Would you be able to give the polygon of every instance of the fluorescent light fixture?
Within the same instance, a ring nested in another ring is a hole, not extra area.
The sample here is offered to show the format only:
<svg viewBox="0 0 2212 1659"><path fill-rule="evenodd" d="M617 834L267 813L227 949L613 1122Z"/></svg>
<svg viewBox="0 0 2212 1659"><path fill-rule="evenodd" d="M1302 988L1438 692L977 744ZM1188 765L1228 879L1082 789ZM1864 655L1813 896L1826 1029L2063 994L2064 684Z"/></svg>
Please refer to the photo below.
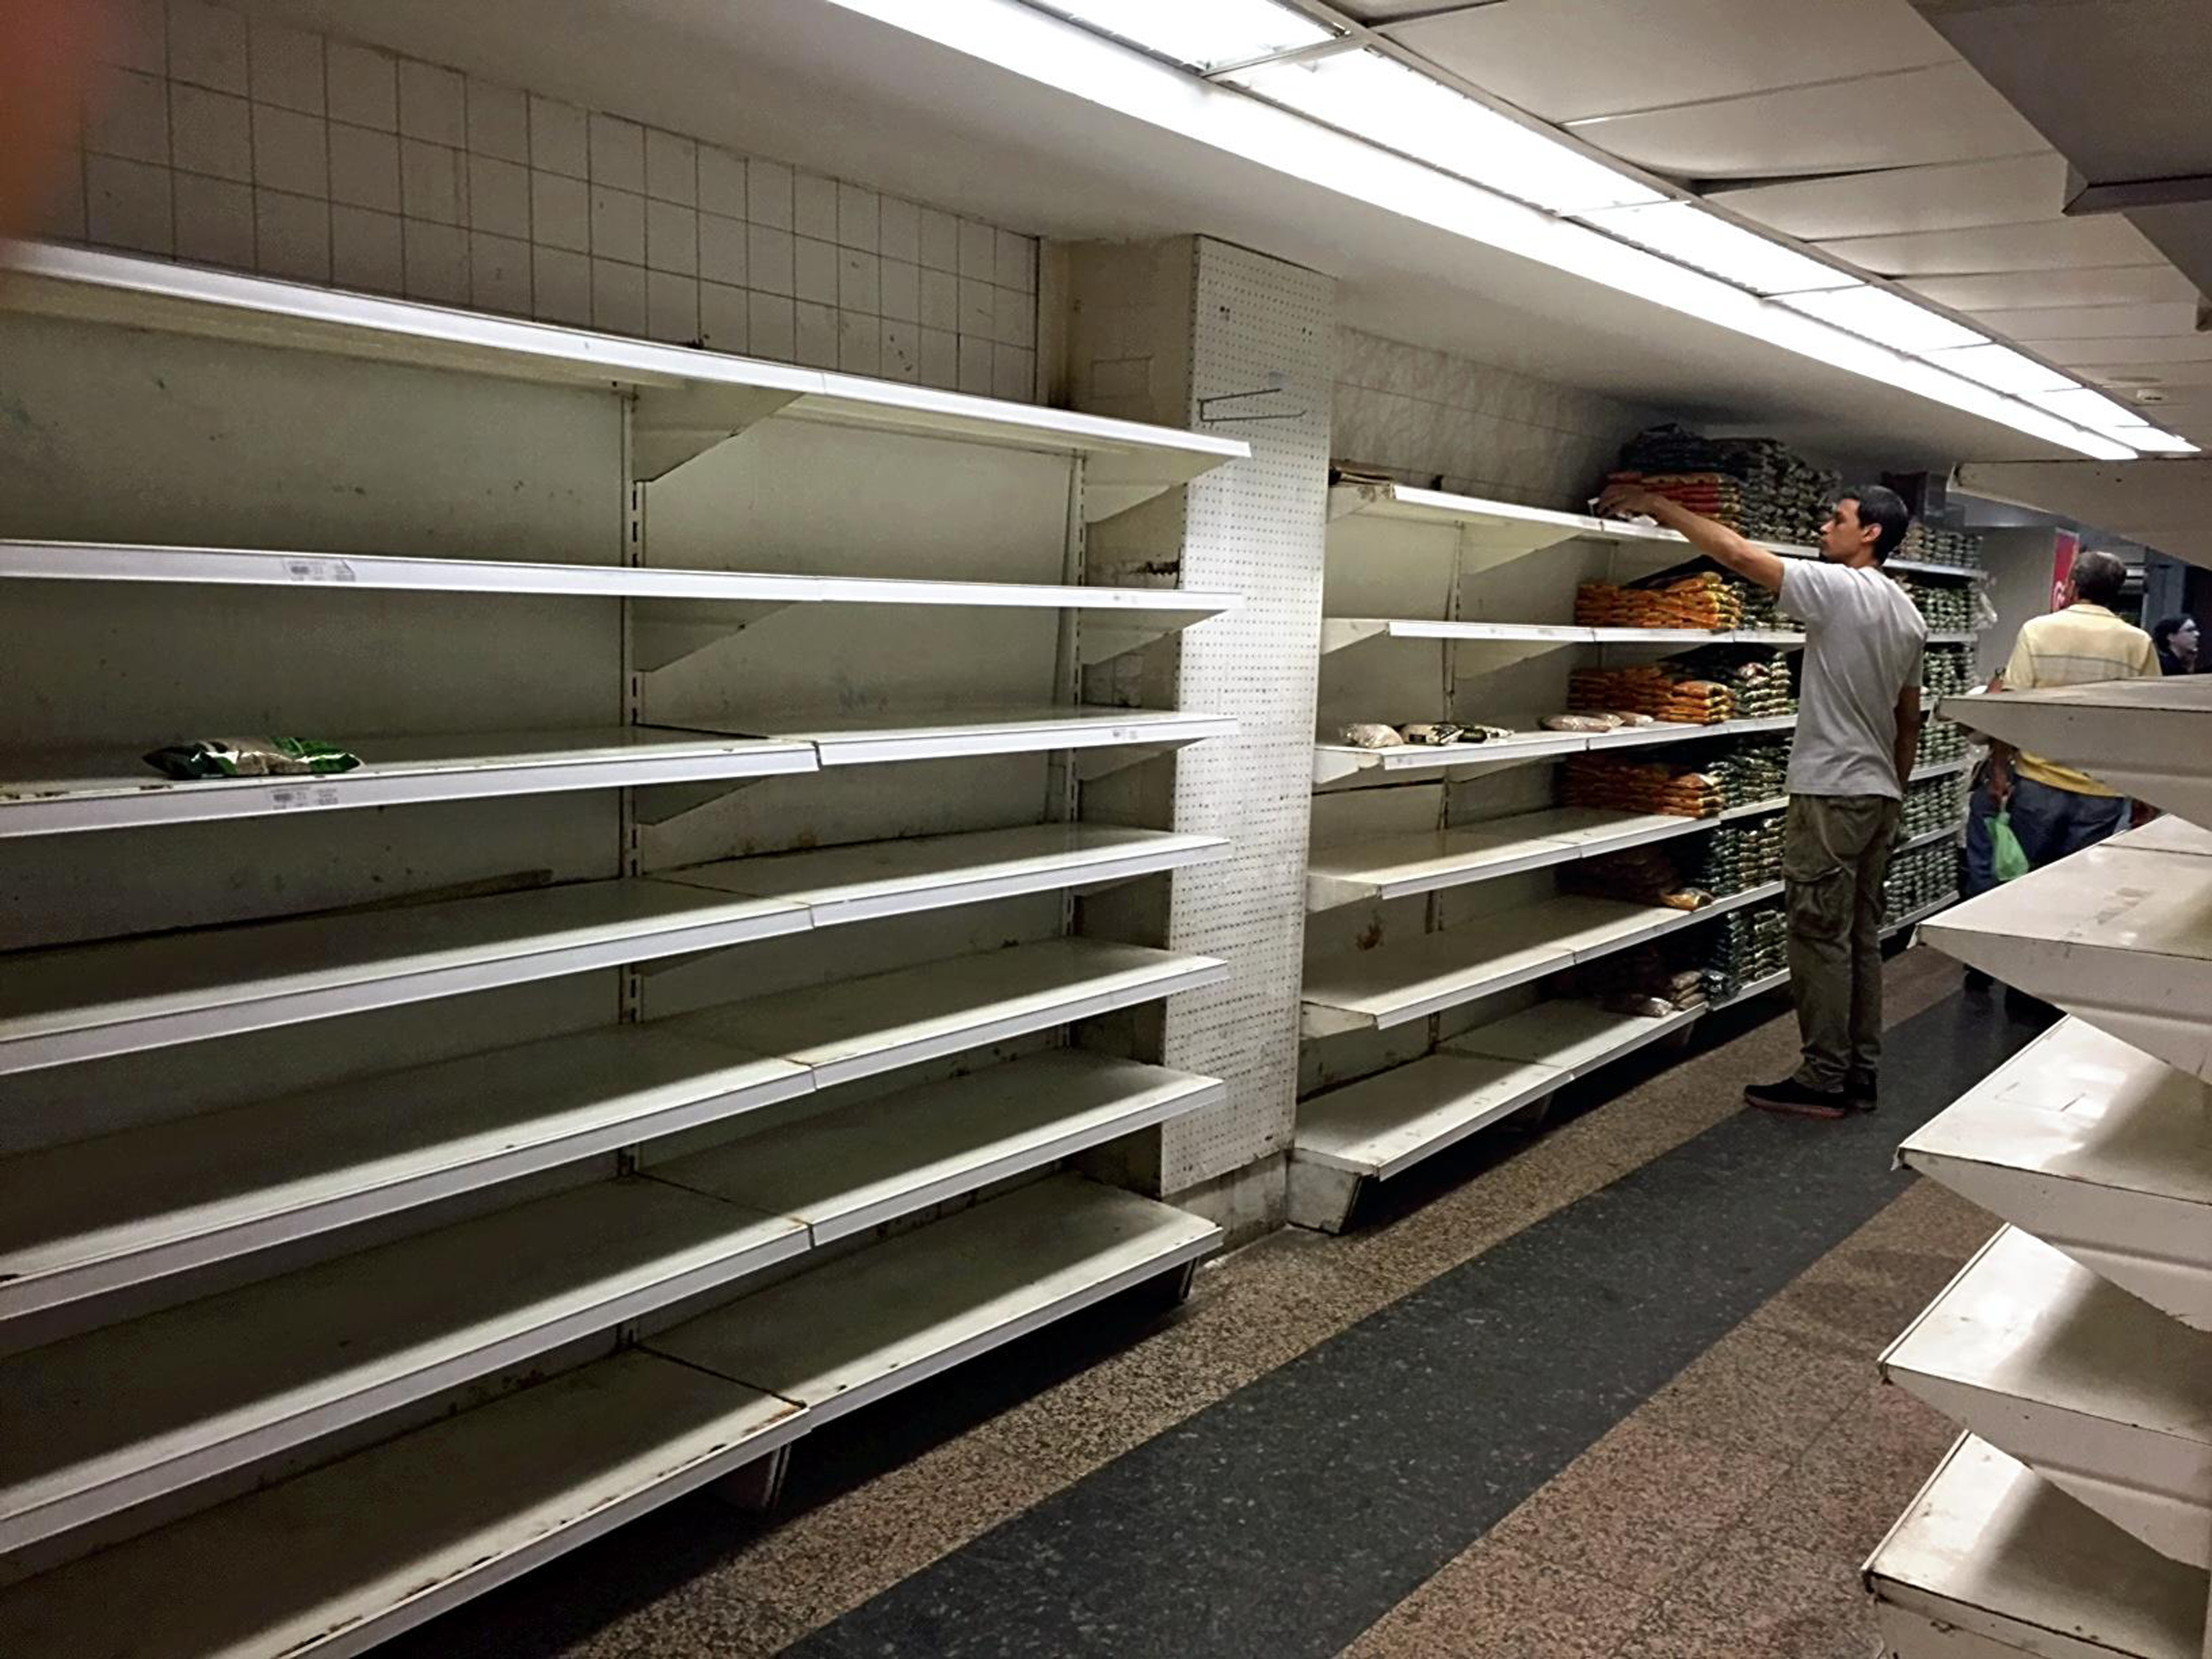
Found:
<svg viewBox="0 0 2212 1659"><path fill-rule="evenodd" d="M1896 349L1917 355L1981 343L1985 337L1898 295L1878 288L1861 287L1785 295L1779 302L1819 319Z"/></svg>
<svg viewBox="0 0 2212 1659"><path fill-rule="evenodd" d="M2069 390L2076 385L2068 376L2008 347L1986 342L1980 345L1927 352L1927 360L1940 368L2003 392L2017 396Z"/></svg>
<svg viewBox="0 0 2212 1659"><path fill-rule="evenodd" d="M2189 454L2200 453L2199 447L2182 437L2154 428L2125 428L2113 434L2121 441L2141 453L2166 454Z"/></svg>
<svg viewBox="0 0 2212 1659"><path fill-rule="evenodd" d="M1224 79L1282 106L1512 198L1564 214L1665 199L1658 192L1565 144L1532 130L1431 77L1371 50L1362 49L1231 71Z"/></svg>
<svg viewBox="0 0 2212 1659"><path fill-rule="evenodd" d="M1587 223L1630 242L1765 295L1863 287L1860 278L1810 258L1688 203L1671 202L1578 215Z"/></svg>
<svg viewBox="0 0 2212 1659"><path fill-rule="evenodd" d="M2124 435L2125 431L2148 426L2142 414L2095 391L2076 386L2063 391L2026 393L2026 400L2078 424L2094 429Z"/></svg>
<svg viewBox="0 0 2212 1659"><path fill-rule="evenodd" d="M1335 32L1276 0L1042 0L1045 6L1065 17L1200 70L1251 61L1334 39Z"/></svg>

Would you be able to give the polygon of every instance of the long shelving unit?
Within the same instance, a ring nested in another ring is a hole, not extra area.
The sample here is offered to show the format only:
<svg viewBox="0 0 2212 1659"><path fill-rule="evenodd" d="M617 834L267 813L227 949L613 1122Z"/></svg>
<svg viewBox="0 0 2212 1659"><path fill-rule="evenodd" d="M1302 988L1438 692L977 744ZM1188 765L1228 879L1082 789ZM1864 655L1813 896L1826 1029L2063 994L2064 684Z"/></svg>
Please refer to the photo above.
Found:
<svg viewBox="0 0 2212 1659"><path fill-rule="evenodd" d="M0 1062L12 1099L0 1152L0 1380L22 1451L0 1480L0 1651L352 1653L692 1488L771 1500L789 1449L810 1427L1133 1285L1178 1294L1223 1234L1212 1222L1063 1170L1071 1158L1225 1102L1221 1081L1083 1046L1078 1026L1223 981L1223 961L1133 941L1119 898L1110 938L1089 936L1090 895L1226 857L1230 843L1086 809L1086 785L1236 729L1205 711L1082 701L1085 672L1237 609L1237 594L1084 583L1086 529L1249 453L1235 441L100 252L9 245L0 305L12 390L51 443L134 456L134 489L8 497L0 565L43 708L0 734L0 830L26 871L0 984ZM340 742L362 764L331 775L171 781L138 758L161 742L256 728ZM190 404L122 408L104 379L122 361L185 386L219 370L243 388L212 434Z"/></svg>
<svg viewBox="0 0 2212 1659"><path fill-rule="evenodd" d="M2187 682L1949 699L1944 712L2005 741L2034 747L2177 814L2008 884L1925 925L1923 935L1950 953L2061 1005L2070 1015L1905 1142L1899 1160L1993 1212L2007 1224L1883 1356L1884 1375L1951 1415L1968 1431L1864 1568L1889 1647L1904 1659L1955 1655L1963 1632L1995 1652L2088 1653L2191 1659L2212 1649L2212 1444L2207 1377L2212 1377L2212 982L2204 973L2203 876L2212 868L2212 803L2201 781L2212 734L2212 699Z"/></svg>

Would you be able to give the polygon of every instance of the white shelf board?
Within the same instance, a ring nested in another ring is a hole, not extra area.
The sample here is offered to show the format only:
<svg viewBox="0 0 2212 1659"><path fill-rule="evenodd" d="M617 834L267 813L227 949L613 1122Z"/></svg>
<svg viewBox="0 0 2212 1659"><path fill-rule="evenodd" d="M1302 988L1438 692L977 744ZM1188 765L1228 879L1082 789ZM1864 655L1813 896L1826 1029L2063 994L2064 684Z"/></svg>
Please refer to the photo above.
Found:
<svg viewBox="0 0 2212 1659"><path fill-rule="evenodd" d="M570 732L360 737L348 740L364 764L342 775L185 781L166 779L132 750L0 754L0 837L116 829L315 811L362 808L554 792L705 782L814 771L817 763L811 745L666 728L634 727Z"/></svg>
<svg viewBox="0 0 2212 1659"><path fill-rule="evenodd" d="M1228 1086L1217 1079L1078 1050L1056 1050L994 1066L965 1076L876 1097L650 1169L653 1176L760 1212L793 1216L806 1224L816 1244L826 1243L1048 1164L1097 1145L1225 1101Z"/></svg>
<svg viewBox="0 0 2212 1659"><path fill-rule="evenodd" d="M1735 720L1700 726L1666 722L1601 733L1532 732L1479 744L1403 744L1376 750L1323 742L1316 744L1316 781L1323 785L1364 770L1379 770L1386 775L1508 763L1528 760L1711 738L1747 736L1794 729L1795 714Z"/></svg>
<svg viewBox="0 0 2212 1659"><path fill-rule="evenodd" d="M1444 1046L1448 1052L1540 1064L1574 1079L1632 1053L1695 1022L1705 1011L1703 1003L1659 1017L1616 1013L1589 1001L1562 1000L1543 1003L1450 1039Z"/></svg>
<svg viewBox="0 0 2212 1659"><path fill-rule="evenodd" d="M558 1346L804 1253L810 1241L803 1223L740 1208L658 1182L627 1181L586 1186L0 1359L0 1393L40 1431L13 1452L0 1483L0 1551L16 1547L258 1462L447 1389L525 1364Z"/></svg>
<svg viewBox="0 0 2212 1659"><path fill-rule="evenodd" d="M1905 853L1947 841L1956 841L1966 829L1966 820L1960 819L1921 833L1896 844L1893 849L1893 854Z"/></svg>
<svg viewBox="0 0 2212 1659"><path fill-rule="evenodd" d="M561 1036L112 1133L0 1160L0 1318L13 1317L283 1244L758 1109L811 1091L812 1074L789 1060L743 1054L650 1026L628 1025Z"/></svg>
<svg viewBox="0 0 2212 1659"><path fill-rule="evenodd" d="M702 568L620 566L208 547L0 539L0 579L262 586L331 586L363 590L496 593L781 605L802 604L1062 610L1153 617L1164 626L1179 626L1238 609L1241 594L1171 588L831 576Z"/></svg>
<svg viewBox="0 0 2212 1659"><path fill-rule="evenodd" d="M1567 895L1495 915L1463 927L1424 934L1407 943L1322 958L1309 963L1302 992L1302 1021L1306 1036L1318 1037L1355 1030L1387 1029L1428 1016L1771 896L1782 890L1776 883L1753 888L1692 912L1580 895Z"/></svg>
<svg viewBox="0 0 2212 1659"><path fill-rule="evenodd" d="M2153 803L2203 827L2212 827L2212 677L2198 676L2095 684L2048 690L1989 693L1945 698L1938 709L1943 715L2030 753L2077 767L2120 792Z"/></svg>
<svg viewBox="0 0 2212 1659"><path fill-rule="evenodd" d="M805 1406L816 1425L856 1409L1130 1286L1193 1262L1218 1247L1222 1232L1211 1222L1120 1189L1060 1174L783 1282L648 1340L649 1350Z"/></svg>
<svg viewBox="0 0 2212 1659"><path fill-rule="evenodd" d="M1994 1659L2015 1653L2039 1659L2201 1659L2206 1614L2207 1576L2157 1555L1989 1444L1969 1435L1959 1442L1865 1565L1887 1652L1900 1659Z"/></svg>
<svg viewBox="0 0 2212 1659"><path fill-rule="evenodd" d="M1708 645L1802 645L1804 635L1775 630L1742 630L1577 625L1461 620L1329 617L1323 620L1321 650L1325 655L1372 639L1528 645L1562 647L1606 644L1688 647Z"/></svg>
<svg viewBox="0 0 2212 1659"><path fill-rule="evenodd" d="M1960 905L1925 927L1925 937L1948 954L2080 1017L2142 1050L2200 1077L2212 1079L2212 860L2191 854L2107 842L2081 851Z"/></svg>
<svg viewBox="0 0 2212 1659"><path fill-rule="evenodd" d="M1763 816L1787 810L1790 798L1785 794L1768 798L1724 809L1719 815L1719 822L1733 822L1749 817Z"/></svg>
<svg viewBox="0 0 2212 1659"><path fill-rule="evenodd" d="M844 924L1051 890L1091 887L1225 858L1231 843L1219 837L1100 824L1054 823L994 830L868 842L808 851L733 860L660 872L659 879L731 894L804 903L817 927Z"/></svg>
<svg viewBox="0 0 2212 1659"><path fill-rule="evenodd" d="M1006 708L905 710L794 717L776 732L752 734L813 745L823 768L1120 745L1170 746L1236 735L1236 721L1226 717L1168 710L1062 705Z"/></svg>
<svg viewBox="0 0 2212 1659"><path fill-rule="evenodd" d="M771 1052L814 1070L823 1087L1222 981L1230 971L1218 959L1071 937L921 963L917 966L779 994L655 1023L656 1027L753 1052Z"/></svg>
<svg viewBox="0 0 2212 1659"><path fill-rule="evenodd" d="M2191 1330L2018 1228L2006 1226L1882 1356L1881 1373L2169 1559L2201 1568L2212 1565L2212 1414L2207 1412L2207 1383L2212 1380L2212 1333Z"/></svg>
<svg viewBox="0 0 2212 1659"><path fill-rule="evenodd" d="M1882 568L1890 573L1976 580L1986 574L1984 568L1908 559L1891 558L1884 562Z"/></svg>
<svg viewBox="0 0 2212 1659"><path fill-rule="evenodd" d="M0 262L10 273L2 305L11 310L480 374L501 378L626 392L635 399L640 471L654 477L757 422L771 416L1080 457L1085 461L1085 514L1094 522L1250 453L1238 441L638 340L122 255L36 243L0 242Z"/></svg>
<svg viewBox="0 0 2212 1659"><path fill-rule="evenodd" d="M1314 848L1308 866L1308 909L1317 910L1364 900L1384 900L1417 895L1638 846L1711 828L1719 820L1562 806L1454 829Z"/></svg>
<svg viewBox="0 0 2212 1659"><path fill-rule="evenodd" d="M1942 630L1929 632L1924 643L1930 645L1973 645L1978 638L1977 632L1971 630Z"/></svg>
<svg viewBox="0 0 2212 1659"><path fill-rule="evenodd" d="M2138 829L2131 830L2112 838L2113 843L2146 850L2178 853L2196 856L2212 856L2212 830L2203 829L2177 815L2165 813Z"/></svg>
<svg viewBox="0 0 2212 1659"><path fill-rule="evenodd" d="M2075 1018L2057 1024L1902 1144L1899 1161L2066 1254L2100 1275L2200 1331L2212 1332L2212 1084L2179 1072Z"/></svg>
<svg viewBox="0 0 2212 1659"><path fill-rule="evenodd" d="M679 1496L780 1449L806 1427L805 1413L787 1401L635 1351L615 1356L233 1500L0 1590L0 1650L21 1656L70 1654L79 1659L198 1659L293 1655L326 1659L360 1652Z"/></svg>
<svg viewBox="0 0 2212 1659"><path fill-rule="evenodd" d="M1915 767L1909 775L1907 782L1916 783L1939 777L1954 775L1968 771L1973 763L1970 759L1962 757L1954 760L1933 763Z"/></svg>
<svg viewBox="0 0 2212 1659"><path fill-rule="evenodd" d="M1568 1073L1544 1065L1439 1052L1298 1103L1292 1153L1301 1161L1376 1179L1387 1179L1554 1091L1569 1080Z"/></svg>
<svg viewBox="0 0 2212 1659"><path fill-rule="evenodd" d="M807 908L798 902L722 895L647 878L568 884L484 897L204 929L17 954L0 992L0 1074L144 1050L742 943L802 930L811 924Z"/></svg>
<svg viewBox="0 0 2212 1659"><path fill-rule="evenodd" d="M1783 969L1743 983L1731 994L1714 1000L1709 1006L1715 1009L1730 1006L1750 1000L1787 984L1790 978L1789 969Z"/></svg>

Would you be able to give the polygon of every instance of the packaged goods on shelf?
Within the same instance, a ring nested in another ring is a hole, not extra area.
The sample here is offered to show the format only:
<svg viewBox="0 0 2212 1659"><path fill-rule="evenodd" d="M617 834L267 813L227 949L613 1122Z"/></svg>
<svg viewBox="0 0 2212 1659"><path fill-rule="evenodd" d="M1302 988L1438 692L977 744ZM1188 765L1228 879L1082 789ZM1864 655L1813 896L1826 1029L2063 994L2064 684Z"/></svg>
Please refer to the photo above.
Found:
<svg viewBox="0 0 2212 1659"><path fill-rule="evenodd" d="M1647 428L1622 447L1613 478L1631 480L1756 538L1796 544L1814 539L1839 485L1836 475L1818 469L1778 440L1762 437L1708 439L1676 423Z"/></svg>
<svg viewBox="0 0 2212 1659"><path fill-rule="evenodd" d="M1903 805L1899 833L1900 839L1910 839L1961 823L1966 816L1967 782L1963 774L1924 780L1908 786Z"/></svg>
<svg viewBox="0 0 2212 1659"><path fill-rule="evenodd" d="M1727 579L1737 594L1741 611L1740 627L1753 629L1773 629L1796 625L1781 616L1778 593L1774 591L1741 578L1732 576Z"/></svg>
<svg viewBox="0 0 2212 1659"><path fill-rule="evenodd" d="M1948 843L1939 843L1901 854L1892 860L1885 887L1885 924L1894 924L1906 915L1942 901L1957 889L1957 858L1955 849Z"/></svg>
<svg viewBox="0 0 2212 1659"><path fill-rule="evenodd" d="M1719 782L1725 808L1734 809L1780 798L1785 794L1790 744L1787 737L1744 739L1735 744L1729 753L1708 765L1705 769Z"/></svg>
<svg viewBox="0 0 2212 1659"><path fill-rule="evenodd" d="M1407 746L1437 746L1448 744L1476 744L1509 738L1517 734L1507 728L1478 724L1464 725L1450 722L1417 722L1399 726L1371 721L1352 721L1339 726L1332 735L1334 741L1360 749L1387 749Z"/></svg>
<svg viewBox="0 0 2212 1659"><path fill-rule="evenodd" d="M1727 686L1733 695L1736 718L1778 717L1796 713L1797 704L1789 658L1784 652L1747 652L1743 647L1702 647L1672 660L1674 668Z"/></svg>
<svg viewBox="0 0 2212 1659"><path fill-rule="evenodd" d="M1922 614L1931 632L1963 632L1973 630L1977 624L1974 602L1976 591L1973 586L1929 581L1902 574L1897 580Z"/></svg>
<svg viewBox="0 0 2212 1659"><path fill-rule="evenodd" d="M1753 887L1780 879L1785 814L1778 813L1722 825L1705 836L1698 862L1689 871L1690 885L1720 899Z"/></svg>
<svg viewBox="0 0 2212 1659"><path fill-rule="evenodd" d="M1666 850L1656 846L1644 846L1599 855L1563 867L1559 884L1565 890L1682 910L1703 908L1714 896L1697 884L1685 880L1681 869Z"/></svg>
<svg viewBox="0 0 2212 1659"><path fill-rule="evenodd" d="M1963 760L1966 752L1966 738L1963 729L1952 721L1936 716L1925 720L1920 733L1915 763L1916 768Z"/></svg>
<svg viewBox="0 0 2212 1659"><path fill-rule="evenodd" d="M1715 816L1723 809L1719 788L1714 779L1705 773L1662 763L1587 754L1571 757L1561 771L1562 804L1575 806L1693 817Z"/></svg>
<svg viewBox="0 0 2212 1659"><path fill-rule="evenodd" d="M1977 681L1971 653L1966 647L1954 645L1932 645L1926 647L1923 656L1922 679L1924 702L1937 697L1964 695Z"/></svg>
<svg viewBox="0 0 2212 1659"><path fill-rule="evenodd" d="M1910 561L1952 566L1966 570L1978 570L1983 564L1983 538L1977 532L1931 525L1916 518L1898 551L1898 556Z"/></svg>
<svg viewBox="0 0 2212 1659"><path fill-rule="evenodd" d="M1574 621L1580 627L1730 629L1742 625L1742 598L1728 579L1717 572L1694 572L1687 574L1668 575L1627 585L1595 581L1583 583L1577 591Z"/></svg>
<svg viewBox="0 0 2212 1659"><path fill-rule="evenodd" d="M1706 978L1700 966L1677 962L1656 945L1647 944L1579 964L1545 982L1550 996L1588 1000L1612 1012L1659 1018L1699 1006L1707 1000Z"/></svg>
<svg viewBox="0 0 2212 1659"><path fill-rule="evenodd" d="M1620 668L1578 670L1570 677L1569 710L1580 714L1621 710L1647 715L1662 721L1699 725L1718 724L1735 715L1735 695L1726 685L1695 677L1666 664L1648 664Z"/></svg>
<svg viewBox="0 0 2212 1659"><path fill-rule="evenodd" d="M1691 932L1701 951L1706 994L1715 1000L1735 994L1747 985L1787 969L1788 928L1786 913L1779 902L1746 907L1709 921Z"/></svg>

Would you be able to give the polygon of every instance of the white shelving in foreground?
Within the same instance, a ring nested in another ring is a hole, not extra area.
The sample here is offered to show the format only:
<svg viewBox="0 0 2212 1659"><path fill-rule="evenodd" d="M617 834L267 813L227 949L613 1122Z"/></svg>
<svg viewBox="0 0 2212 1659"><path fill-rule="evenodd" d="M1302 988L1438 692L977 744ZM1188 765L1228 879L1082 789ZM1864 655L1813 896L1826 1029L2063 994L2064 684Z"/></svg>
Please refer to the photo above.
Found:
<svg viewBox="0 0 2212 1659"><path fill-rule="evenodd" d="M131 750L15 753L0 757L0 837L118 829L319 811L365 808L557 792L728 781L815 771L816 754L811 744L657 727L633 727L580 732L364 737L351 740L364 763L351 771L328 775L185 781L167 779Z"/></svg>
<svg viewBox="0 0 2212 1659"><path fill-rule="evenodd" d="M2094 846L1969 901L1927 925L1926 936L1945 952L2067 1011L2148 1053L2203 1079L2212 1077L2212 932L2203 922L2212 912L2212 859L2120 842Z"/></svg>
<svg viewBox="0 0 2212 1659"><path fill-rule="evenodd" d="M1796 631L1763 629L1711 629L1531 623L1471 620L1443 620L1331 617L1323 620L1321 648L1325 655L1375 639L1477 644L1486 643L1554 647L1600 645L1656 645L1676 647L1717 645L1803 646L1805 635Z"/></svg>
<svg viewBox="0 0 2212 1659"><path fill-rule="evenodd" d="M682 1347L705 1364L634 1349L428 1425L0 1590L0 1651L68 1652L82 1659L187 1659L357 1653L687 1492L743 1470L755 1495L774 1484L750 1477L809 1428L1135 1285L1187 1270L1221 1239L1212 1224L1127 1192L1057 1176L844 1258L653 1338L653 1347ZM714 1372L718 1361L777 1373L787 1395L742 1384Z"/></svg>
<svg viewBox="0 0 2212 1659"><path fill-rule="evenodd" d="M1395 1027L1773 896L1783 890L1779 882L1761 884L1692 911L1579 895L1564 896L1388 946L1322 958L1309 964L1302 993L1302 1024L1308 1037Z"/></svg>
<svg viewBox="0 0 2212 1659"><path fill-rule="evenodd" d="M1899 1659L2002 1659L2015 1654L2042 1659L2202 1659L2207 1601L2207 1575L2160 1556L1990 1445L1969 1435L1960 1441L1863 1567L1863 1579L1873 1595L1886 1651Z"/></svg>
<svg viewBox="0 0 2212 1659"><path fill-rule="evenodd" d="M681 1495L776 1454L804 1431L805 1413L788 1401L633 1351L607 1358L0 1589L0 1650L24 1656L68 1653L80 1659L264 1659L284 1654L331 1659L362 1651Z"/></svg>
<svg viewBox="0 0 2212 1659"><path fill-rule="evenodd" d="M958 441L1083 457L1085 517L1095 523L1250 453L1239 441L540 324L212 270L143 258L33 243L0 242L0 264L10 271L2 305L15 311L431 367L501 378L622 392L632 398L637 472L652 479L769 417L953 439Z"/></svg>
<svg viewBox="0 0 2212 1659"><path fill-rule="evenodd" d="M1375 750L1327 741L1316 744L1316 783L1328 784L1365 770L1395 775L1508 763L1589 752L1606 752L1702 739L1758 735L1795 729L1795 714L1732 720L1703 726L1667 722L1599 733L1530 732L1481 743L1441 744L1400 744Z"/></svg>
<svg viewBox="0 0 2212 1659"><path fill-rule="evenodd" d="M2212 1332L2212 1083L2179 1072L2075 1018L2056 1025L1903 1143L1899 1161L2064 1253L2099 1275L2200 1332Z"/></svg>
<svg viewBox="0 0 2212 1659"><path fill-rule="evenodd" d="M778 1285L647 1340L648 1350L804 1405L813 1425L832 1419L1107 1297L1191 1264L1218 1248L1223 1234L1213 1223L1134 1194L1070 1175L1060 1175Z"/></svg>
<svg viewBox="0 0 2212 1659"><path fill-rule="evenodd" d="M1396 899L1532 870L1709 830L1723 820L1560 806L1452 829L1313 848L1308 862L1308 908L1316 911L1359 901Z"/></svg>
<svg viewBox="0 0 2212 1659"><path fill-rule="evenodd" d="M1115 746L1172 747L1201 740L1235 736L1235 720L1206 714L1112 707L1042 705L1024 708L899 710L893 714L831 714L794 717L763 737L813 745L823 768Z"/></svg>
<svg viewBox="0 0 2212 1659"><path fill-rule="evenodd" d="M1569 1000L1542 1003L1453 1038L1444 1046L1453 1052L1540 1064L1559 1073L1565 1080L1578 1078L1688 1026L1706 1011L1703 1003L1660 1016L1616 1013L1589 1001Z"/></svg>
<svg viewBox="0 0 2212 1659"><path fill-rule="evenodd" d="M2212 827L2212 747L2204 738L2212 715L2212 677L2189 676L2160 679L2100 683L2050 690L2010 691L1945 698L1939 707L1942 714L2028 752L2080 768L2114 789L2179 814L2199 826Z"/></svg>
<svg viewBox="0 0 2212 1659"><path fill-rule="evenodd" d="M886 1095L650 1168L657 1178L752 1209L793 1217L805 1223L815 1244L823 1244L1048 1164L1108 1140L1224 1101L1228 1085L1217 1079L1078 1050L1057 1050L994 1066L959 1078Z"/></svg>
<svg viewBox="0 0 2212 1659"><path fill-rule="evenodd" d="M2007 1227L1995 1237L1882 1356L1881 1373L2166 1557L2202 1568L2212 1564L2212 1419L2206 1413L2206 1381L2212 1378L2212 1334L2190 1329L2017 1228Z"/></svg>
<svg viewBox="0 0 2212 1659"><path fill-rule="evenodd" d="M588 1185L0 1359L0 1392L40 1431L13 1454L0 1485L0 1549L17 1548L264 1460L446 1389L523 1366L562 1346L804 1253L809 1243L805 1225L649 1181Z"/></svg>
<svg viewBox="0 0 2212 1659"><path fill-rule="evenodd" d="M1492 556L1534 551L1571 540L1595 540L1681 560L1699 556L1680 533L1659 526L1540 508L1389 483L1342 483L1330 488L1328 514L1332 521L1355 514L1413 522L1449 525L1459 529L1467 547ZM1816 549L1798 544L1767 541L1760 544L1787 558L1817 557Z"/></svg>

